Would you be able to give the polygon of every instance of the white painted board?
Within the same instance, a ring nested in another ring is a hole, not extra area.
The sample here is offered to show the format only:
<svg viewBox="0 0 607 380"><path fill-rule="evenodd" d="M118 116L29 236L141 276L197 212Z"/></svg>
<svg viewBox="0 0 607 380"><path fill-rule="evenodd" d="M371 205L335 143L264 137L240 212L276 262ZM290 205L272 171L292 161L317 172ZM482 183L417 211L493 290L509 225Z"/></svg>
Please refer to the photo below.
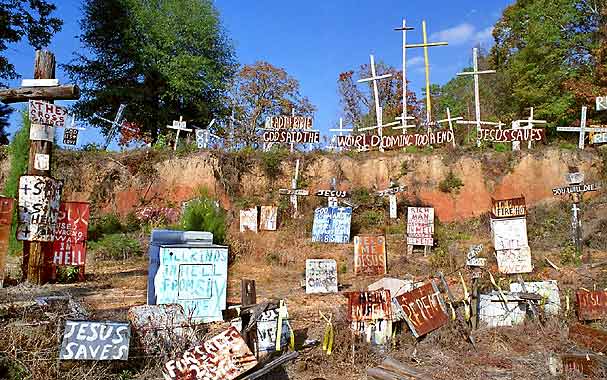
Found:
<svg viewBox="0 0 607 380"><path fill-rule="evenodd" d="M331 259L308 259L306 262L306 294L323 293L337 293L338 291L337 266L336 261Z"/></svg>
<svg viewBox="0 0 607 380"><path fill-rule="evenodd" d="M524 321L526 313L526 305L516 300L519 299L508 293L504 293L507 303L502 302L499 293L495 292L490 294L480 294L479 299L479 320L485 323L490 327L498 327L518 325Z"/></svg>
<svg viewBox="0 0 607 380"><path fill-rule="evenodd" d="M38 176L21 176L19 181L18 200L19 210L18 215L17 240L24 241L33 241L50 242L54 241L54 234L59 212L63 183L50 177Z"/></svg>
<svg viewBox="0 0 607 380"><path fill-rule="evenodd" d="M540 304L542 304L546 315L555 316L559 314L561 305L557 280L547 280L549 281L533 282L525 282L526 292L538 294L543 298ZM518 283L510 283L510 291L516 293L523 292L522 286Z"/></svg>
<svg viewBox="0 0 607 380"><path fill-rule="evenodd" d="M529 247L524 247L516 249L497 250L496 253L499 272L505 274L528 273L532 272L533 268L531 261L531 252Z"/></svg>
<svg viewBox="0 0 607 380"><path fill-rule="evenodd" d="M37 141L48 141L53 142L55 134L55 127L51 125L45 125L32 123L30 127L30 140Z"/></svg>
<svg viewBox="0 0 607 380"><path fill-rule="evenodd" d="M527 229L526 218L515 218L511 219L491 219L492 239L495 250L518 249L528 246Z"/></svg>
<svg viewBox="0 0 607 380"><path fill-rule="evenodd" d="M240 232L244 232L248 230L257 233L258 229L258 223L257 225L258 215L257 208L255 207L250 209L240 211Z"/></svg>

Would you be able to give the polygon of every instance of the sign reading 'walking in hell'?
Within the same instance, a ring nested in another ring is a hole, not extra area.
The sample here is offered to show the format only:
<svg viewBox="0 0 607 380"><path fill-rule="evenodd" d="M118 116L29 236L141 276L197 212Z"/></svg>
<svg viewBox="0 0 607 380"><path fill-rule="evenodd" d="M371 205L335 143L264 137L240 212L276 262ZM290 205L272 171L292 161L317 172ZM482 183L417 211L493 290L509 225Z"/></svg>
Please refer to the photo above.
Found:
<svg viewBox="0 0 607 380"><path fill-rule="evenodd" d="M58 217L60 205L60 201L63 183L52 178L41 176L21 176L19 183L19 197L18 201L19 213L17 231L17 240L24 241L31 241L52 242L54 239L54 232Z"/></svg>
<svg viewBox="0 0 607 380"><path fill-rule="evenodd" d="M66 321L66 323L59 358L62 360L128 360L130 336L130 328L128 323L118 322L73 321Z"/></svg>
<svg viewBox="0 0 607 380"><path fill-rule="evenodd" d="M356 274L379 275L387 273L387 266L385 236L354 236L354 266Z"/></svg>
<svg viewBox="0 0 607 380"><path fill-rule="evenodd" d="M89 209L89 204L85 202L62 202L60 206L55 232L55 239L53 245L53 262L57 265L71 265L80 266L85 265L86 257L86 244L88 233L88 227L90 214Z"/></svg>

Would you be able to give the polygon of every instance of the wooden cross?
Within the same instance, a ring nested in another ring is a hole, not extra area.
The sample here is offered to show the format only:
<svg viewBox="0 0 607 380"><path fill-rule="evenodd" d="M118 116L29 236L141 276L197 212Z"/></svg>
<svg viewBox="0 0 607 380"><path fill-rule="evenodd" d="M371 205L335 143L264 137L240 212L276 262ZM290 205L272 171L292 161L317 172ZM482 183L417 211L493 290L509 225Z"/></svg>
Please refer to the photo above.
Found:
<svg viewBox="0 0 607 380"><path fill-rule="evenodd" d="M179 136L181 131L188 132L192 132L192 129L190 129L186 128L187 123L184 121L182 116L181 115L179 120L174 120L172 125L167 125L167 127L171 129L175 129L177 131L174 146L174 150L175 152L178 142Z"/></svg>
<svg viewBox="0 0 607 380"><path fill-rule="evenodd" d="M480 95L479 84L479 75L488 74L494 74L497 72L494 70L489 70L479 71L478 62L478 48L473 48L473 71L464 72L456 74L459 76L474 75L474 85L475 107L475 111L477 131L477 136L480 136L481 123ZM479 148L481 143L480 139L477 139L477 145Z"/></svg>
<svg viewBox="0 0 607 380"><path fill-rule="evenodd" d="M406 131L408 128L417 127L414 125L408 125L408 120L412 120L415 118L407 115L407 94L406 59L406 35L407 31L414 30L414 27L406 27L406 21L403 17L402 23L402 27L398 28L395 28L395 31L402 31L402 63L403 67L402 71L403 83L403 110L401 116L396 118L396 119L401 121L402 125L398 127L393 127L394 130L402 129L402 133L406 135Z"/></svg>
<svg viewBox="0 0 607 380"><path fill-rule="evenodd" d="M383 124L383 108L379 106L378 122L379 123L375 126L360 128L357 130L361 132L369 130L377 129L378 131L378 135L380 138L379 152L383 152L383 142L381 142L381 141L383 134L383 128L388 127L394 126L395 125L399 125L400 123L399 121Z"/></svg>
<svg viewBox="0 0 607 380"><path fill-rule="evenodd" d="M36 51L34 69L34 80L24 80L24 84L31 85L26 87L4 89L0 90L0 101L6 104L24 102L31 100L45 100L51 102L58 100L76 100L80 98L80 89L74 85L65 85L61 86L55 78L55 56L49 51ZM41 285L51 279L50 271L52 264L52 243L35 242L23 241L23 277L30 282ZM28 167L27 174L51 177L51 164L53 141L49 140L34 140L30 142ZM49 159L48 170L36 169L35 160L36 155L47 155ZM32 128L41 127L32 123Z"/></svg>
<svg viewBox="0 0 607 380"><path fill-rule="evenodd" d="M534 124L544 124L548 123L544 120L533 120L534 114L534 109L532 106L530 109L530 117L525 120L518 120L512 122L512 129L532 129L534 126ZM520 141L512 141L512 151L520 151ZM531 149L532 143L531 139L528 142L528 149ZM521 127L520 124L526 121L527 123L526 127Z"/></svg>
<svg viewBox="0 0 607 380"><path fill-rule="evenodd" d="M398 193L406 191L407 187L405 186L396 186L396 184L391 181L391 184L389 188L376 192L376 196L388 196L390 204L390 219L397 219L397 200L396 195Z"/></svg>
<svg viewBox="0 0 607 380"><path fill-rule="evenodd" d="M437 121L437 124L448 122L448 124L450 131L454 134L453 145L454 149L456 147L454 130L453 127L453 121L458 121L463 119L463 117L459 117L451 118L451 115L449 107L446 108L447 117L446 119L440 120Z"/></svg>
<svg viewBox="0 0 607 380"><path fill-rule="evenodd" d="M353 129L348 129L343 127L343 118L339 117L339 128L335 129L329 129L330 132L338 132L339 134L340 135L334 136L333 135L333 140L332 144L334 149L336 148L340 151L342 150L341 149L338 145L338 138L337 136L342 136L342 132L348 132L352 133Z"/></svg>
<svg viewBox="0 0 607 380"><path fill-rule="evenodd" d="M299 172L299 158L296 162L295 172L291 182L291 189L279 189L279 194L284 195L290 195L290 201L292 205L293 209L293 218L299 218L298 207L298 201L297 196L305 196L309 195L308 190L302 189L297 189L297 184Z"/></svg>
<svg viewBox="0 0 607 380"><path fill-rule="evenodd" d="M209 145L210 139L212 137L216 139L220 139L220 137L210 132L210 128L216 123L216 119L212 119L212 120L207 127L203 129L198 127L196 130L196 137L197 147L200 149L207 149Z"/></svg>
<svg viewBox="0 0 607 380"><path fill-rule="evenodd" d="M373 90L375 106L376 116L377 125L376 126L363 129L359 129L359 131L373 129L378 128L378 134L381 140L383 134L382 125L382 109L380 105L378 86L378 81L384 79L392 77L392 74L386 74L379 76L376 73L376 69L373 55L370 55L370 59L371 77L358 80L359 83L367 82L371 81L373 84ZM383 153L383 147L380 143L379 151ZM389 123L389 125L393 125L393 123Z"/></svg>
<svg viewBox="0 0 607 380"><path fill-rule="evenodd" d="M426 121L428 124L428 130L431 122L431 103L430 80L429 58L428 55L428 47L440 46L444 46L448 45L448 42L433 42L429 43L427 40L426 21L422 20L422 25L423 43L419 44L415 44L405 45L405 48L418 48L422 47L424 50L425 76L426 84Z"/></svg>
<svg viewBox="0 0 607 380"><path fill-rule="evenodd" d="M106 139L104 149L106 149L114 138L122 126L122 121L124 110L127 106L124 104L120 104L119 108L115 117L114 120L110 120L101 116L96 113L93 114L93 118L97 118L110 124L111 126L110 130Z"/></svg>
<svg viewBox="0 0 607 380"><path fill-rule="evenodd" d="M564 132L579 132L579 137L578 148L582 150L584 149L585 141L585 136L586 132L603 133L607 133L607 126L606 128L595 126L591 126L590 128L586 127L587 117L587 107L583 105L581 115L580 126L579 128L573 127L557 127L557 131Z"/></svg>

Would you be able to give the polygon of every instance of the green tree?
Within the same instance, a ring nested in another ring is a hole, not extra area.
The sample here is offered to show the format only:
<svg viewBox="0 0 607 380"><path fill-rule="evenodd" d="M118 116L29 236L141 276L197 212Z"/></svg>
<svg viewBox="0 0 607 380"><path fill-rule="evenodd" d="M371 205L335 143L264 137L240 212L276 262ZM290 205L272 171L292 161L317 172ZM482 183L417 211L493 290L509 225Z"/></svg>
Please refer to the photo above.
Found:
<svg viewBox="0 0 607 380"><path fill-rule="evenodd" d="M221 26L218 13L210 0L88 0L84 6L84 17L81 23L82 30L81 41L90 54L77 54L74 60L65 66L72 80L78 81L82 88L82 98L75 106L77 114L100 128L106 137L110 130L109 125L93 118L94 112L112 119L120 103L128 103L125 114L126 119L139 127L140 133L149 135L154 142L165 129L167 124L181 116L191 124L202 125L219 115L225 113L221 100L225 97L228 84L235 70L233 49Z"/></svg>
<svg viewBox="0 0 607 380"><path fill-rule="evenodd" d="M48 45L53 34L61 29L62 23L60 19L51 16L52 12L56 9L55 5L44 0L0 0L0 86L7 86L6 81L19 78L14 66L4 54L10 44L19 42L25 37L28 41L36 50ZM6 131L11 110L8 106L0 103L0 145L8 144L8 137Z"/></svg>

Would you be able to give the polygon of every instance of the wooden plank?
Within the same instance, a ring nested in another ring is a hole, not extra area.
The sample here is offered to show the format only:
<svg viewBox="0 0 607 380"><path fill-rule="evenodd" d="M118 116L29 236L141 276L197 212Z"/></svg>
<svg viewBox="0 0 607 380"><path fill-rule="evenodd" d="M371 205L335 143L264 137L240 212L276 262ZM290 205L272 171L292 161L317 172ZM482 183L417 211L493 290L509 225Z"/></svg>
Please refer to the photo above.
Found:
<svg viewBox="0 0 607 380"><path fill-rule="evenodd" d="M0 90L0 100L6 104L21 102L27 101L31 99L44 100L76 100L80 98L80 90L78 86L74 85L62 85L64 86L50 87L25 87Z"/></svg>
<svg viewBox="0 0 607 380"><path fill-rule="evenodd" d="M587 348L599 353L602 352L607 354L607 331L592 328L578 323L569 328L569 338L585 348Z"/></svg>
<svg viewBox="0 0 607 380"><path fill-rule="evenodd" d="M599 355L588 353L574 353L572 354L564 354L561 356L564 369L569 371L576 370L588 376L595 378L605 378L600 376L605 375L607 370L607 360Z"/></svg>
<svg viewBox="0 0 607 380"><path fill-rule="evenodd" d="M256 292L255 280L243 279L241 281L241 305L246 306L253 305L257 303Z"/></svg>
<svg viewBox="0 0 607 380"><path fill-rule="evenodd" d="M246 376L239 379L240 380L252 380L257 379L269 373L279 366L280 366L294 360L299 356L298 352L294 351L287 354L283 355L272 361L266 364L260 369Z"/></svg>
<svg viewBox="0 0 607 380"><path fill-rule="evenodd" d="M440 293L432 281L420 287L396 297L397 302L403 309L406 321L415 337L418 338L432 331L441 327L449 322L445 306Z"/></svg>
<svg viewBox="0 0 607 380"><path fill-rule="evenodd" d="M431 380L428 376L418 371L406 366L401 363L390 357L386 357L382 363L380 368L388 370L398 375L411 377L412 378L422 380Z"/></svg>

